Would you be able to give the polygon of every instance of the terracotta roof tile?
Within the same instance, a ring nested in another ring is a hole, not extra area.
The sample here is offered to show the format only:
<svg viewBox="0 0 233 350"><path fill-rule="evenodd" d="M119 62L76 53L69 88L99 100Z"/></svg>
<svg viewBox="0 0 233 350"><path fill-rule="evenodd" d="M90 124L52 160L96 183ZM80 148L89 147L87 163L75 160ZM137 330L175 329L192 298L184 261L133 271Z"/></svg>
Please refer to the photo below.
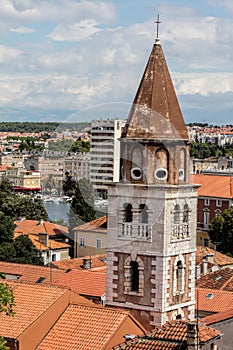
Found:
<svg viewBox="0 0 233 350"><path fill-rule="evenodd" d="M0 335L10 338L16 338L30 325L46 310L67 291L67 289L54 286L50 286L34 284L28 284L16 282L7 282L13 291L15 300L15 305L13 309L15 313L14 317L5 316L2 312L0 315Z"/></svg>
<svg viewBox="0 0 233 350"><path fill-rule="evenodd" d="M209 315L203 318L204 321L206 325L210 325L215 324L219 322L227 320L231 318L233 318L233 309L232 309L225 311L216 313L216 314Z"/></svg>
<svg viewBox="0 0 233 350"><path fill-rule="evenodd" d="M63 350L65 343L65 348L71 350L84 350L105 349L107 345L119 328L129 316L129 312L112 309L108 309L100 306L96 307L77 305L70 305L49 333L37 348L36 350Z"/></svg>
<svg viewBox="0 0 233 350"><path fill-rule="evenodd" d="M114 347L115 350L127 349L128 350L132 349L149 350L155 349L158 350L183 349L187 349L187 322L182 320L178 321L168 322L152 331L151 333L148 333L144 336L133 339L122 344L117 347ZM220 336L221 332L211 327L199 325L198 329L199 341L203 343Z"/></svg>
<svg viewBox="0 0 233 350"><path fill-rule="evenodd" d="M102 216L104 217L101 217L91 221L79 226L73 228L75 229L72 230L89 231L94 231L103 232L107 233L107 216Z"/></svg>
<svg viewBox="0 0 233 350"><path fill-rule="evenodd" d="M58 261L53 262L53 265L58 268L61 269L79 269L83 270L83 259L88 258L90 258L90 256L84 256L84 257L69 259ZM92 264L91 270L100 270L104 272L106 269L106 254L102 254L100 255L95 255L91 256Z"/></svg>
<svg viewBox="0 0 233 350"><path fill-rule="evenodd" d="M52 250L61 249L66 249L70 247L70 245L66 243L61 242L53 240L54 239L49 239L48 244L48 246L46 246L39 241L39 235L33 234L28 234L27 236L30 238L33 244L37 249L42 251L52 249Z"/></svg>
<svg viewBox="0 0 233 350"><path fill-rule="evenodd" d="M213 312L219 312L226 311L232 308L233 302L233 293L228 291L212 289L197 288L196 291L197 306L198 310Z"/></svg>
<svg viewBox="0 0 233 350"><path fill-rule="evenodd" d="M137 350L182 350L181 344L179 343L172 343L164 342L148 339L141 338L137 338L130 341L128 341L124 343L112 348L114 350L132 350L130 349Z"/></svg>
<svg viewBox="0 0 233 350"><path fill-rule="evenodd" d="M220 267L228 265L233 265L233 258L208 247L201 246L197 246L196 257L196 263L197 265L201 263L204 258L209 254L213 254L214 256L214 263L220 266Z"/></svg>
<svg viewBox="0 0 233 350"><path fill-rule="evenodd" d="M221 198L232 199L233 197L233 177L230 176L216 175L200 174L196 174L192 176L192 182L201 185L198 190L198 194L199 196L208 197Z"/></svg>
<svg viewBox="0 0 233 350"><path fill-rule="evenodd" d="M233 269L227 268L223 269L221 269L207 274L200 277L196 282L197 287L200 288L208 288L211 286L212 289L225 289L226 285L231 285L231 282L233 278ZM230 290L230 288L227 289Z"/></svg>
<svg viewBox="0 0 233 350"><path fill-rule="evenodd" d="M105 294L106 286L106 275L105 273L88 270L73 270L59 276L57 280L53 280L54 284L62 286L67 286L75 292L79 294L89 296L96 297L100 297Z"/></svg>
<svg viewBox="0 0 233 350"><path fill-rule="evenodd" d="M21 221L14 221L17 226L15 229L15 233L35 234L44 233L48 233L50 237L51 236L60 235L68 235L68 228L64 226L58 225L50 222L44 221L41 222L37 220L31 220L25 219Z"/></svg>
<svg viewBox="0 0 233 350"><path fill-rule="evenodd" d="M24 282L26 281L35 282L41 277L45 278L44 279L42 283L45 284L52 283L54 279L55 280L59 279L59 278L64 272L63 270L59 270L54 268L52 269L46 266L39 266L27 264L20 264L14 263L0 262L0 271L4 273L6 275L19 276L18 282L19 281Z"/></svg>

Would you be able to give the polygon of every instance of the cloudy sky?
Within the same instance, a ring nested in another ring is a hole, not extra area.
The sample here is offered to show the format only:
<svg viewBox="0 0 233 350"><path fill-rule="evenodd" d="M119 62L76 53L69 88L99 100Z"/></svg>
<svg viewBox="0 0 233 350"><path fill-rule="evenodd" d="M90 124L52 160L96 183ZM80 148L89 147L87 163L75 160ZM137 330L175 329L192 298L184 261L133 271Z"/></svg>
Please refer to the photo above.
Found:
<svg viewBox="0 0 233 350"><path fill-rule="evenodd" d="M82 0L0 0L0 121L80 121L103 117L125 118L135 94L153 44L156 33L155 21L158 13L162 22L159 29L159 35L183 113L186 122L198 121L218 124L233 123L233 0L179 0L175 1L139 0L118 0L106 1Z"/></svg>

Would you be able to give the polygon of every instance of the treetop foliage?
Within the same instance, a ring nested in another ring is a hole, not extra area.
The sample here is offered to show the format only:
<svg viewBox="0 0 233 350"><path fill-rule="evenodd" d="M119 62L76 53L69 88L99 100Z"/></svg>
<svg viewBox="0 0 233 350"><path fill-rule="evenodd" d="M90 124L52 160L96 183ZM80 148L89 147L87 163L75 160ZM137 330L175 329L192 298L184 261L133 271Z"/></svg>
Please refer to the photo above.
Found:
<svg viewBox="0 0 233 350"><path fill-rule="evenodd" d="M224 210L221 215L217 216L211 223L211 224L209 231L209 235L211 240L215 245L216 243L216 249L221 252L231 256L233 256L233 243L232 245L233 239L233 207L230 208L225 210Z"/></svg>

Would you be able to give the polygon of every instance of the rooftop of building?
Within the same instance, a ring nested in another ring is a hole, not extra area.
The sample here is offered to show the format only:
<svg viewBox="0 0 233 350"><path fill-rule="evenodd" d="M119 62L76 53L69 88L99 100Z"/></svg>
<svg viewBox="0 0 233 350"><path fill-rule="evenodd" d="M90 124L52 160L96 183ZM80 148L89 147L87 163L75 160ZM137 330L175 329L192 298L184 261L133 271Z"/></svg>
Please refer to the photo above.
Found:
<svg viewBox="0 0 233 350"><path fill-rule="evenodd" d="M104 233L107 233L107 217L106 215L104 216L91 221L79 226L74 227L74 229L72 230L87 231L96 231Z"/></svg>
<svg viewBox="0 0 233 350"><path fill-rule="evenodd" d="M207 197L227 199L232 199L233 197L233 177L225 175L205 174L194 174L193 177L192 182L201 185L198 190L198 196L201 197Z"/></svg>
<svg viewBox="0 0 233 350"><path fill-rule="evenodd" d="M186 321L180 320L168 322L142 337L137 337L126 342L114 348L114 350L133 349L148 350L152 349L159 350L170 350L187 349L187 343L188 325L191 323ZM199 343L203 343L207 342L212 339L220 337L221 332L211 327L199 325L198 328ZM194 322L191 324L195 324Z"/></svg>
<svg viewBox="0 0 233 350"><path fill-rule="evenodd" d="M62 349L65 343L65 349L74 350L78 350L107 349L114 337L121 327L120 333L122 334L117 336L122 338L123 334L127 334L129 323L127 327L128 319L137 324L136 320L131 316L129 312L122 310L110 309L99 306L89 306L73 304L68 307L49 333L37 348L37 350L58 349ZM138 327L141 328L141 334L143 333L143 329L138 323Z"/></svg>
<svg viewBox="0 0 233 350"><path fill-rule="evenodd" d="M13 308L14 313L15 313L13 317L5 315L4 313L0 313L0 334L5 337L14 339L20 336L23 331L31 325L47 310L69 290L66 288L61 288L61 287L27 283L13 282L8 281L7 284L11 289L13 291L14 295L15 304ZM86 304L90 303L88 300L80 296L77 296L82 304Z"/></svg>
<svg viewBox="0 0 233 350"><path fill-rule="evenodd" d="M200 277L196 282L197 287L200 288L210 288L210 287L214 290L221 290L226 291L233 292L233 269L229 268L224 268L207 274Z"/></svg>
<svg viewBox="0 0 233 350"><path fill-rule="evenodd" d="M59 261L55 261L51 264L56 267L60 269L66 269L64 270L71 269L75 269L82 270L85 268L84 263L84 259L91 259L91 267L88 269L102 271L104 272L106 269L106 254L100 254L102 255L97 255L87 256L70 259L63 260Z"/></svg>
<svg viewBox="0 0 233 350"><path fill-rule="evenodd" d="M64 226L58 225L47 221L41 220L31 220L23 218L22 219L15 221L16 227L14 232L17 234L19 233L24 234L33 234L46 233L50 236L64 235L68 236L68 228Z"/></svg>
<svg viewBox="0 0 233 350"><path fill-rule="evenodd" d="M196 257L196 265L198 265L202 263L205 258L208 263L209 264L213 265L217 265L220 267L224 267L229 265L233 265L233 258L208 247L201 246L197 246Z"/></svg>

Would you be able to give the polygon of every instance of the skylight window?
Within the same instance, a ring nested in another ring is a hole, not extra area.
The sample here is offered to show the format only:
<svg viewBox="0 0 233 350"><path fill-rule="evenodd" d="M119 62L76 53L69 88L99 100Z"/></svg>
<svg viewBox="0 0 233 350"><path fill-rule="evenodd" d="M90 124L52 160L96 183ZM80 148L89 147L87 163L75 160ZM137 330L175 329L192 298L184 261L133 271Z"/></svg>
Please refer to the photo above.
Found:
<svg viewBox="0 0 233 350"><path fill-rule="evenodd" d="M36 282L37 283L41 283L47 278L43 277L39 277Z"/></svg>
<svg viewBox="0 0 233 350"><path fill-rule="evenodd" d="M210 293L209 293L206 295L206 299L213 299L214 298L214 294Z"/></svg>

